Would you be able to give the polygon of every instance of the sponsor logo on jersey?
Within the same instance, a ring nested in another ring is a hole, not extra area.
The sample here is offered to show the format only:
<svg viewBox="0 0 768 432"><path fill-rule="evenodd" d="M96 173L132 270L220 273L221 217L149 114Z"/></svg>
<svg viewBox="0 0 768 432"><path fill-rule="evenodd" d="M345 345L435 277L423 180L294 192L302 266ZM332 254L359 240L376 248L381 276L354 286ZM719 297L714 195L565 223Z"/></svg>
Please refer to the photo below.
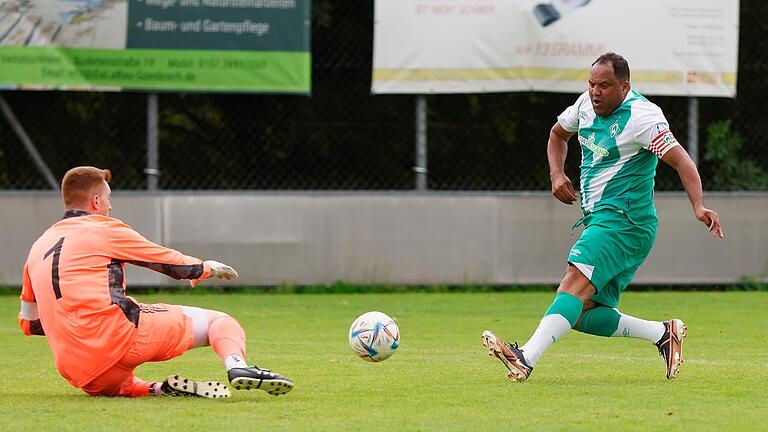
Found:
<svg viewBox="0 0 768 432"><path fill-rule="evenodd" d="M580 111L579 114L579 118L582 120L586 120L588 116L588 114L584 111Z"/></svg>
<svg viewBox="0 0 768 432"><path fill-rule="evenodd" d="M581 145L582 145L590 150L594 153L599 155L605 157L609 155L609 151L606 149L599 146L595 143L595 134L594 132L585 139L582 135L578 135L578 139Z"/></svg>
<svg viewBox="0 0 768 432"><path fill-rule="evenodd" d="M581 255L581 251L577 249L572 249L571 252L572 255L577 256Z"/></svg>

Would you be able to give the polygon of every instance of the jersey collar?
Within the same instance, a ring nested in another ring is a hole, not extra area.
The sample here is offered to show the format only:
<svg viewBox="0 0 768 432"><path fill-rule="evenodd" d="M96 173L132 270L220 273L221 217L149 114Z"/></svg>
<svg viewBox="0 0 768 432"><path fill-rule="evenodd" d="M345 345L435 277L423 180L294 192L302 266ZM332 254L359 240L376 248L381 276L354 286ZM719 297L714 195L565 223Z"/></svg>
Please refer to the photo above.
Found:
<svg viewBox="0 0 768 432"><path fill-rule="evenodd" d="M62 218L63 219L64 219L81 216L86 216L92 214L88 212L81 210L67 210Z"/></svg>

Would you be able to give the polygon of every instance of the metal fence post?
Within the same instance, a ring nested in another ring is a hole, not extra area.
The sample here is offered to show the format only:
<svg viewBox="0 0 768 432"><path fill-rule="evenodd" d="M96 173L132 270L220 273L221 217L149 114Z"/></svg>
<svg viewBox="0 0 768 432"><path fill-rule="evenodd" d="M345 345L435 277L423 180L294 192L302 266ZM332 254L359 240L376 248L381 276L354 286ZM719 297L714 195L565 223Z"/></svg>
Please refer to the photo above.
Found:
<svg viewBox="0 0 768 432"><path fill-rule="evenodd" d="M415 173L416 190L427 190L427 129L426 106L426 97L423 95L417 95L416 100L415 116L416 124L416 140L415 163L413 169Z"/></svg>
<svg viewBox="0 0 768 432"><path fill-rule="evenodd" d="M688 152L693 161L698 165L699 154L698 141L698 118L699 108L698 99L695 97L688 97Z"/></svg>
<svg viewBox="0 0 768 432"><path fill-rule="evenodd" d="M158 187L158 177L160 172L158 168L159 159L158 152L159 152L158 145L159 140L158 136L159 132L158 127L158 97L157 93L149 93L147 101L147 166L144 171L147 176L147 190L152 191L156 191Z"/></svg>

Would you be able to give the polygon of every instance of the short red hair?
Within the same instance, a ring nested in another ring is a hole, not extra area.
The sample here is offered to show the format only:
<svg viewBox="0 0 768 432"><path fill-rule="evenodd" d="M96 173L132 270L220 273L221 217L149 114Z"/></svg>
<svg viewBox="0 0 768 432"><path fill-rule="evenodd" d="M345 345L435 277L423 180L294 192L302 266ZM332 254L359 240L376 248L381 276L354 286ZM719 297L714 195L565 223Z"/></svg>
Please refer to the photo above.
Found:
<svg viewBox="0 0 768 432"><path fill-rule="evenodd" d="M91 196L93 189L102 184L103 181L109 182L112 178L110 169L102 169L90 166L82 166L70 169L63 177L61 188L65 206L69 207L86 205Z"/></svg>

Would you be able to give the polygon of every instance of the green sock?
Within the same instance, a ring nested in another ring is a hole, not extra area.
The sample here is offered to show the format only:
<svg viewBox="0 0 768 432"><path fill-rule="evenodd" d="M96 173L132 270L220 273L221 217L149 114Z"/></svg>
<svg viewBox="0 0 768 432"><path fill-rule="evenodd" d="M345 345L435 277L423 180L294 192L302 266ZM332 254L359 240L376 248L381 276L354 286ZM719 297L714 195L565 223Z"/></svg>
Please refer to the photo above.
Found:
<svg viewBox="0 0 768 432"><path fill-rule="evenodd" d="M562 316L568 321L572 328L578 320L579 316L580 316L584 306L581 300L575 296L567 293L559 292L551 305L546 312L545 316L556 314L560 314Z"/></svg>
<svg viewBox="0 0 768 432"><path fill-rule="evenodd" d="M618 327L621 315L616 309L604 306L599 306L586 311L583 315L576 330L580 332L601 336L609 337L613 335Z"/></svg>
<svg viewBox="0 0 768 432"><path fill-rule="evenodd" d="M539 325L529 340L520 348L525 354L525 358L530 366L534 366L545 351L557 340L569 331L577 321L583 308L583 303L578 297L565 293L558 293L555 299L541 320Z"/></svg>

